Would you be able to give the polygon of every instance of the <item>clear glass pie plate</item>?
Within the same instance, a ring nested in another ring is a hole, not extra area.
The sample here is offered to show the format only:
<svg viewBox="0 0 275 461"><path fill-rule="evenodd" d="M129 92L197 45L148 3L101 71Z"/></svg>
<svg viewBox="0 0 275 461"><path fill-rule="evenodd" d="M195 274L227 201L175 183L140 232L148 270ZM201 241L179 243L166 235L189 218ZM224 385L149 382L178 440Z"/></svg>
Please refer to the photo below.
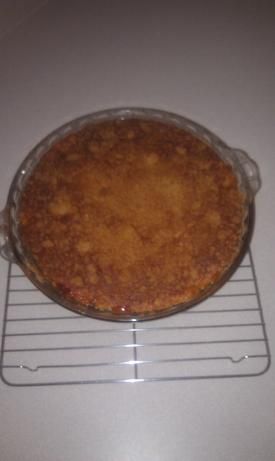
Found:
<svg viewBox="0 0 275 461"><path fill-rule="evenodd" d="M254 219L254 197L260 187L260 177L257 165L244 151L229 147L215 135L202 126L182 116L164 111L144 108L130 108L107 109L106 110L86 115L69 122L52 132L34 147L19 167L11 184L5 209L0 214L0 252L4 258L19 265L31 282L48 297L64 307L81 314L100 319L119 321L126 321L149 320L173 314L197 304L218 290L229 278L236 269L245 254L252 234ZM184 129L211 147L225 163L230 164L236 177L241 191L245 197L244 211L245 221L244 230L238 254L228 269L222 275L216 283L211 285L192 301L169 306L161 310L138 313L103 311L91 305L86 306L67 298L49 283L40 276L32 260L23 247L20 233L18 213L22 191L29 178L36 166L53 145L68 135L78 131L88 125L111 120L123 120L126 119L134 119L158 121Z"/></svg>

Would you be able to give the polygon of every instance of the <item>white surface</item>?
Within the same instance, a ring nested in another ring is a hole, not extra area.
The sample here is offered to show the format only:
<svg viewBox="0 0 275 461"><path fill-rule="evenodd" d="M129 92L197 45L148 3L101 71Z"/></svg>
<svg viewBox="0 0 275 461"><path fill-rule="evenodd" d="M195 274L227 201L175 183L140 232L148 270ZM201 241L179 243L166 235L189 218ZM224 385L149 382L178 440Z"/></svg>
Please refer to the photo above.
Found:
<svg viewBox="0 0 275 461"><path fill-rule="evenodd" d="M5 35L13 32L15 28L22 24L33 14L47 2L47 0L1 0L0 5L0 38L3 38Z"/></svg>
<svg viewBox="0 0 275 461"><path fill-rule="evenodd" d="M83 1L51 1L0 41L0 137L1 141L0 158L0 208L4 205L10 182L19 163L33 145L54 128L73 117L98 109L124 105L150 106L180 113L196 120L215 132L231 145L247 150L260 166L264 186L257 197L257 221L252 246L271 351L275 352L275 325L274 294L275 264L274 231L275 222L274 199L275 140L274 119L275 94L274 21L275 1L197 1L185 3L178 1L116 2ZM186 382L38 388L12 388L0 383L0 405L1 461L101 460L190 461L222 460L247 461L275 461L275 413L274 366L262 377ZM3 305L7 264L0 261L0 284L1 300Z"/></svg>

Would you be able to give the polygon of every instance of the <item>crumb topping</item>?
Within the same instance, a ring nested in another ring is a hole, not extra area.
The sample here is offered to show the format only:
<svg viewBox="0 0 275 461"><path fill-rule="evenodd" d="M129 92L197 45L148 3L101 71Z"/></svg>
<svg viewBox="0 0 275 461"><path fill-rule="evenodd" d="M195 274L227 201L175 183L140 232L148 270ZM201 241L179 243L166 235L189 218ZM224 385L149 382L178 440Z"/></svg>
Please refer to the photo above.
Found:
<svg viewBox="0 0 275 461"><path fill-rule="evenodd" d="M185 130L160 122L134 119L109 121L88 125L76 133L68 135L50 148L32 172L23 191L19 212L20 232L24 248L30 253L41 275L65 297L85 306L92 306L105 311L134 313L151 312L164 309L172 305L194 300L205 290L217 282L238 254L243 231L244 209L244 199L232 169L206 144Z"/></svg>

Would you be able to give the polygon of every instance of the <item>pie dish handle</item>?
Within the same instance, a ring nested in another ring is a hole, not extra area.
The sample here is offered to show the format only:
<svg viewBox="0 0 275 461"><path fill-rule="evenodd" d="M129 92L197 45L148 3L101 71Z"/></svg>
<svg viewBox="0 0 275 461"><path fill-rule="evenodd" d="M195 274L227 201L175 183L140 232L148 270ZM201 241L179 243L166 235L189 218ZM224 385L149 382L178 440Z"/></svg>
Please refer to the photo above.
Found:
<svg viewBox="0 0 275 461"><path fill-rule="evenodd" d="M232 149L232 153L240 166L243 173L246 179L248 186L251 200L253 200L256 194L259 190L261 186L261 181L259 168L256 162L250 158L248 154L244 151L240 149Z"/></svg>
<svg viewBox="0 0 275 461"><path fill-rule="evenodd" d="M10 262L15 262L15 259L13 251L10 243L8 231L9 224L8 223L8 215L6 207L5 209L0 212L0 255L5 259Z"/></svg>

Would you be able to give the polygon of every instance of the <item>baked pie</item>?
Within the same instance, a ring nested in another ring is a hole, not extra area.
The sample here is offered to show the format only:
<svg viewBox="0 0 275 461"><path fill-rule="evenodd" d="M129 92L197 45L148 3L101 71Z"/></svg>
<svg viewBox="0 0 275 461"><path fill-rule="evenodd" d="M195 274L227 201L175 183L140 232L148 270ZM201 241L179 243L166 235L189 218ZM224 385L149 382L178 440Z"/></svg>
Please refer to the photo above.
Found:
<svg viewBox="0 0 275 461"><path fill-rule="evenodd" d="M93 122L55 142L42 157L26 180L19 206L19 232L23 249L30 257L40 280L44 280L67 301L82 307L88 314L90 309L121 315L139 315L164 312L172 306L180 304L188 306L202 297L221 280L238 256L245 231L245 197L233 168L220 157L212 147L189 131L168 122L133 117Z"/></svg>

